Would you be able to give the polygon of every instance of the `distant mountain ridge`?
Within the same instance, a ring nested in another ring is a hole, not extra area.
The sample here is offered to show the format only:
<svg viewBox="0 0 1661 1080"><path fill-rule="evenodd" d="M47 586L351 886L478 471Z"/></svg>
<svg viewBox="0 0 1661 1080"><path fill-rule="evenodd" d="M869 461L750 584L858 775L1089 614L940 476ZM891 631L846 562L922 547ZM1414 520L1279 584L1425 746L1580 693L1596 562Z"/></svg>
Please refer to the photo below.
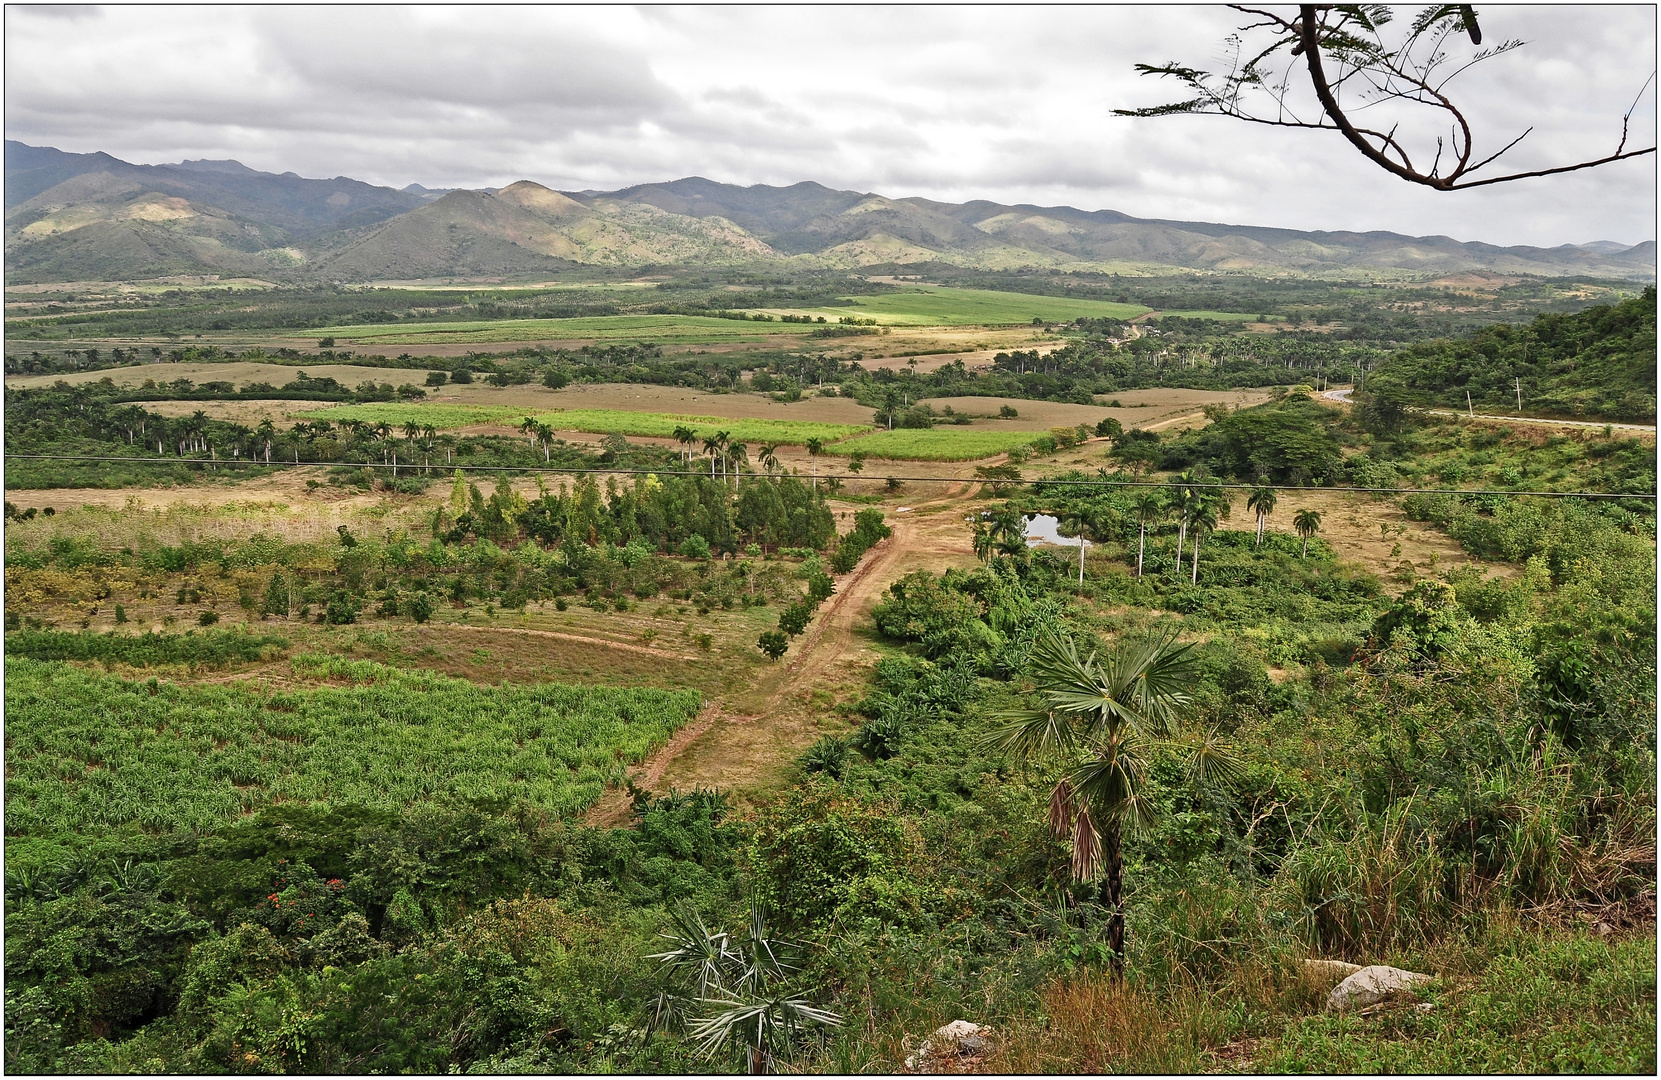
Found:
<svg viewBox="0 0 1661 1080"><path fill-rule="evenodd" d="M1655 242L1623 246L1605 241L1554 248L1510 247L1383 232L1316 231L1137 218L1117 211L1001 204L980 200L957 204L832 189L808 180L788 187L730 185L695 177L610 191L558 192L526 180L495 190L431 190L414 183L399 191L342 177L324 180L256 171L235 161L202 159L157 166L133 165L103 153L78 154L5 142L6 268L13 282L130 279L194 273L253 274L299 280L355 281L557 273L577 266L644 267L757 264L845 269L931 263L990 269L1030 267L1141 271L1158 268L1314 274L1489 272L1655 280Z"/></svg>

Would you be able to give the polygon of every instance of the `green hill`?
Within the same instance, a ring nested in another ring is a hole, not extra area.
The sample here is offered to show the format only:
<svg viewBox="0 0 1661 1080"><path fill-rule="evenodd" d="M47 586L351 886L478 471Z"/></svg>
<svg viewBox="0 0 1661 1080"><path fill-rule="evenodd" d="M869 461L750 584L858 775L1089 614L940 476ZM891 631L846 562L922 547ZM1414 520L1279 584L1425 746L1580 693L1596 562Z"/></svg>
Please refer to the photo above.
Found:
<svg viewBox="0 0 1661 1080"><path fill-rule="evenodd" d="M1428 342L1400 351L1368 376L1363 397L1391 397L1404 404L1465 410L1468 396L1476 411L1515 414L1519 381L1525 414L1653 423L1656 417L1656 290L1652 286L1637 297L1567 315L1545 314L1524 326L1493 325L1465 339Z"/></svg>

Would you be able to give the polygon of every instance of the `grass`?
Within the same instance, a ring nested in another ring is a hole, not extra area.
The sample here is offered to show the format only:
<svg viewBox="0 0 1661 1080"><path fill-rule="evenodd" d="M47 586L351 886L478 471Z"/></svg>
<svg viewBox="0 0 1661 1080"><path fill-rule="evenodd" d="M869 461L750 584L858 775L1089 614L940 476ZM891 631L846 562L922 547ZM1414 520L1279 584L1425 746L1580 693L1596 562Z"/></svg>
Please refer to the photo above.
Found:
<svg viewBox="0 0 1661 1080"><path fill-rule="evenodd" d="M354 344L428 344L438 342L503 342L548 339L612 341L649 341L686 344L759 341L776 334L807 334L813 326L775 322L761 323L697 316L667 315L625 315L582 318L435 322L391 325L329 327L307 332L307 336L328 336Z"/></svg>
<svg viewBox="0 0 1661 1080"><path fill-rule="evenodd" d="M1140 305L984 290L939 287L869 296L850 297L854 307L814 309L809 314L823 315L832 323L840 316L850 314L876 318L882 324L926 326L941 325L1004 325L1029 324L1036 318L1049 323L1068 321L1081 317L1125 319L1146 313L1151 309Z"/></svg>
<svg viewBox="0 0 1661 1080"><path fill-rule="evenodd" d="M126 681L60 664L10 657L5 684L8 783L7 838L129 827L204 829L272 802L351 803L393 809L436 797L523 799L563 816L580 812L699 710L698 692L568 686L479 687L458 679L309 654L292 661L296 673L347 683L272 696L238 685L194 685Z"/></svg>
<svg viewBox="0 0 1661 1080"><path fill-rule="evenodd" d="M870 430L869 426L808 421L795 421L601 409L576 409L548 411L502 406L385 403L343 406L304 414L333 421L352 419L400 426L409 420L443 429L500 421L515 425L527 415L558 430L605 434L615 432L628 436L670 438L677 426L691 427L702 437L724 430L733 441L753 444L804 445L809 438L818 438L828 443Z"/></svg>
<svg viewBox="0 0 1661 1080"><path fill-rule="evenodd" d="M323 408L297 414L310 419L322 419L337 423L344 420L358 420L374 424L385 423L398 427L409 420L443 430L513 418L522 419L529 410L503 406L434 403L426 404L369 403Z"/></svg>
<svg viewBox="0 0 1661 1080"><path fill-rule="evenodd" d="M845 456L858 450L869 457L902 460L949 461L968 461L994 456L1032 443L1046 433L1033 431L967 430L955 428L903 429L881 431L842 441L828 448L829 453Z"/></svg>
<svg viewBox="0 0 1661 1080"><path fill-rule="evenodd" d="M1324 1008L1325 983L1309 984L1281 965L1242 958L1219 984L1150 987L1133 980L1120 987L1099 971L1059 980L1041 992L1042 1019L1023 1017L1013 1023L986 1063L988 1072L1231 1072L1375 1074L1613 1073L1653 1075L1656 1065L1656 970L1654 933L1610 944L1583 932L1539 929L1493 931L1471 943L1402 962L1440 976L1411 997L1357 1012L1333 1013Z"/></svg>

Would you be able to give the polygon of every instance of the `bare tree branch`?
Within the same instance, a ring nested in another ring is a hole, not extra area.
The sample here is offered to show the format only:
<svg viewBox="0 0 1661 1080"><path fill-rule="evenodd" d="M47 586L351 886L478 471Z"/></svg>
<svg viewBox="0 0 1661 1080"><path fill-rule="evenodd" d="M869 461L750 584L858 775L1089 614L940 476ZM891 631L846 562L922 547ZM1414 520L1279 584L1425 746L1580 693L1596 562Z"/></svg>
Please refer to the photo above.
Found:
<svg viewBox="0 0 1661 1080"><path fill-rule="evenodd" d="M1249 19L1229 40L1230 68L1221 74L1170 62L1163 65L1136 64L1139 73L1178 80L1193 94L1185 100L1139 109L1114 109L1116 116L1155 117L1183 114L1218 115L1266 126L1337 130L1367 159L1398 178L1438 190L1458 190L1587 169L1656 152L1655 145L1627 151L1631 117L1657 76L1651 74L1622 118L1620 141L1609 155L1562 166L1477 178L1474 173L1493 164L1530 134L1532 126L1488 156L1474 161L1476 138L1465 115L1445 91L1451 82L1475 65L1521 47L1523 42L1509 39L1456 62L1448 55L1448 41L1461 34L1480 47L1483 35L1471 5L1435 5L1420 10L1396 45L1386 44L1383 28L1394 20L1396 9L1383 5L1304 5L1294 17L1257 7L1230 5ZM1429 171L1416 169L1395 122L1387 132L1358 125L1351 116L1392 102L1437 110L1451 125L1451 135L1435 137L1435 154ZM1301 58L1321 114L1317 120L1302 119L1290 98L1296 58ZM1265 94L1274 106L1272 115L1252 110L1250 98ZM1248 51L1246 37L1262 31L1273 36L1266 46ZM1354 84L1360 100L1346 107L1344 90ZM1276 58L1284 49L1285 66Z"/></svg>

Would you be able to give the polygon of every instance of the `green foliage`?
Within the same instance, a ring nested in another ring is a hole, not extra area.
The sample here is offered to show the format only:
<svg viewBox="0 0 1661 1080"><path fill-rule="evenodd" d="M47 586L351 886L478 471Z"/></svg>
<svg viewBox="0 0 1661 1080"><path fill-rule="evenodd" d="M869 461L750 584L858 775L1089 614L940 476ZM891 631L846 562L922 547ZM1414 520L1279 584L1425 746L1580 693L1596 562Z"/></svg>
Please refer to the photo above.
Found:
<svg viewBox="0 0 1661 1080"><path fill-rule="evenodd" d="M698 710L696 693L559 686L482 688L443 676L403 672L364 662L304 656L294 662L306 672L350 680L350 684L269 697L240 687L132 683L20 657L9 662L6 696L11 732L12 789L18 800L7 819L12 836L57 836L64 830L135 827L206 828L277 799L398 807L448 791L472 797L522 797L561 815L577 812Z"/></svg>
<svg viewBox="0 0 1661 1080"><path fill-rule="evenodd" d="M67 660L100 662L107 667L117 663L131 667L152 667L178 665L215 669L267 659L285 652L289 642L280 636L256 635L240 629L176 634L145 633L141 635L74 633L55 631L19 631L5 635L5 655L38 660Z"/></svg>
<svg viewBox="0 0 1661 1080"><path fill-rule="evenodd" d="M1316 404L1305 395L1294 395L1281 402L1231 411L1210 425L1184 434L1164 446L1159 467L1175 470L1202 463L1218 475L1240 480L1266 480L1297 485L1334 483L1343 477L1343 463L1337 431L1343 414Z"/></svg>
<svg viewBox="0 0 1661 1080"><path fill-rule="evenodd" d="M1525 412L1653 423L1656 415L1656 294L1652 285L1641 296L1567 315L1545 314L1523 327L1496 324L1465 339L1438 341L1409 347L1368 375L1361 401L1378 396L1416 405L1463 411L1467 406L1466 393L1477 410L1506 414L1515 413L1519 381Z"/></svg>
<svg viewBox="0 0 1661 1080"><path fill-rule="evenodd" d="M779 630L762 631L758 639L758 646L769 659L775 661L781 658L788 649L789 642L785 634Z"/></svg>

